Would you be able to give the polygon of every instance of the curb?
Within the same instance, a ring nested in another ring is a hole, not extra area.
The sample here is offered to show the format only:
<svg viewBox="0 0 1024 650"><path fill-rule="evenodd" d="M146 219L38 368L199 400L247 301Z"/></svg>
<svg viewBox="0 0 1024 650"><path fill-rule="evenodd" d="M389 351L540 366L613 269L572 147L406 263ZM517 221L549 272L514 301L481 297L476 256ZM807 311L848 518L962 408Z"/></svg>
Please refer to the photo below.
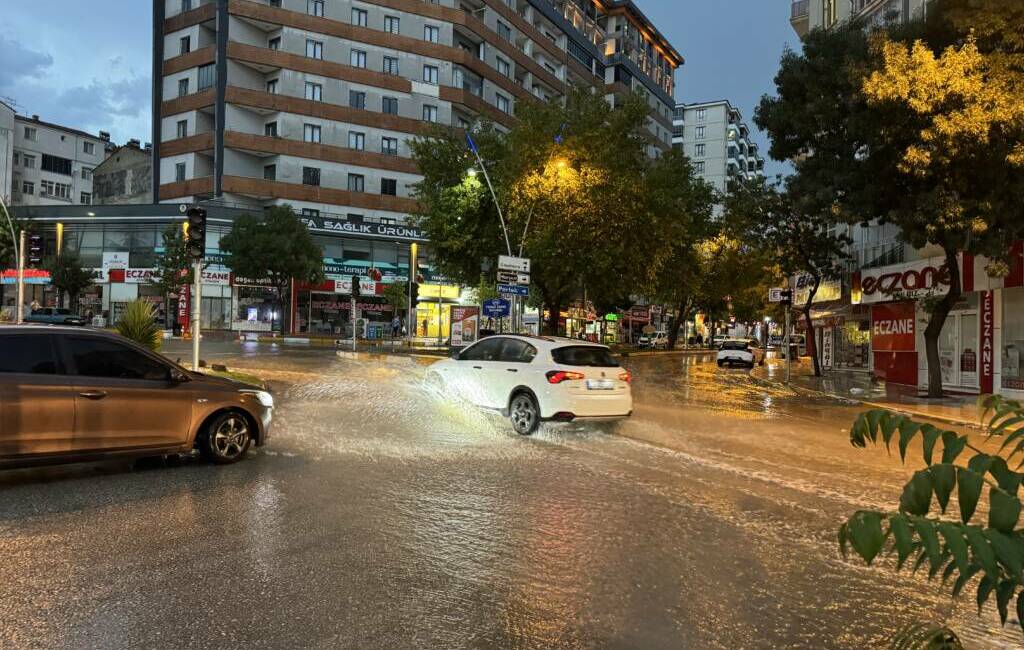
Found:
<svg viewBox="0 0 1024 650"><path fill-rule="evenodd" d="M697 355L712 354L715 350L704 349L702 350L695 350L690 349L686 350L640 351L628 352L630 351L621 352L613 352L613 356L625 358L632 357L663 356Z"/></svg>

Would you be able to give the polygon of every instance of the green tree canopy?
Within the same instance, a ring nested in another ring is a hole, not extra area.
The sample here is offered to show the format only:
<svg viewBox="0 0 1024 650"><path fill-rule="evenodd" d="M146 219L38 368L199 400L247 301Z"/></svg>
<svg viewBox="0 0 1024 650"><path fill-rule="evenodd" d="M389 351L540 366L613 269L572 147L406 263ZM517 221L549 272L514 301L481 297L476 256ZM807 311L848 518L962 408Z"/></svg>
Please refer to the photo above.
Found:
<svg viewBox="0 0 1024 650"><path fill-rule="evenodd" d="M84 269L77 252L64 249L59 255L46 259L45 268L51 275L51 283L63 294L67 296L67 306L72 309L76 308L77 299L82 290L93 284L93 274L91 270Z"/></svg>

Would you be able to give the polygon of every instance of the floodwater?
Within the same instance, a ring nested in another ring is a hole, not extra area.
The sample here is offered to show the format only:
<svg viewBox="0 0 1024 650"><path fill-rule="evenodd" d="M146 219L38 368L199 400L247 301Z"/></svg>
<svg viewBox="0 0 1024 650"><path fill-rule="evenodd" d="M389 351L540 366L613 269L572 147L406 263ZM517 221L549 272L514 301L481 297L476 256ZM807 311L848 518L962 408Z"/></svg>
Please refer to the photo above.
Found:
<svg viewBox="0 0 1024 650"><path fill-rule="evenodd" d="M636 414L613 435L580 425L549 426L531 438L515 436L505 422L421 389L424 366L401 360L391 363L354 361L326 352L240 348L232 343L212 357L233 367L259 369L270 381L279 405L271 443L237 466L215 467L195 461L98 464L0 473L0 648L162 647L345 648L863 648L881 645L902 626L917 621L941 621L957 629L972 647L1014 647L1024 639L1014 624L1001 631L990 609L979 619L970 593L956 603L923 575L895 574L889 561L870 567L840 558L835 537L839 524L858 508L892 509L911 471L880 449L854 450L846 433L858 410L849 404L804 397L753 380L746 371L720 369L702 355L627 359L635 376Z"/></svg>

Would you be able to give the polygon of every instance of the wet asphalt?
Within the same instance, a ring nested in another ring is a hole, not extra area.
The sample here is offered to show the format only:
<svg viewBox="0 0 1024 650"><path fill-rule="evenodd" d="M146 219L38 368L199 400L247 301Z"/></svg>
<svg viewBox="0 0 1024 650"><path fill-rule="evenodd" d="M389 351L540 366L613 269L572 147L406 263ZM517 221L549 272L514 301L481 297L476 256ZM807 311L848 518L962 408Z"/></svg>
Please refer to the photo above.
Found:
<svg viewBox="0 0 1024 650"><path fill-rule="evenodd" d="M858 508L893 509L911 470L878 449L854 450L846 437L857 406L793 393L752 379L747 371L719 369L705 356L635 357L624 362L635 373L636 414L614 434L578 425L549 426L531 438L515 436L505 422L421 390L424 366L403 360L388 363L340 359L330 351L269 349L210 344L204 357L268 377L278 404L272 440L238 465L217 468L194 459L93 464L0 472L0 648L640 648L863 648L883 645L901 626L920 620L951 624L974 647L1015 647L1023 638L1009 626L1002 631L990 610L979 618L970 595L954 604L938 584L894 572L888 560L872 568L840 557L835 539L838 524Z"/></svg>

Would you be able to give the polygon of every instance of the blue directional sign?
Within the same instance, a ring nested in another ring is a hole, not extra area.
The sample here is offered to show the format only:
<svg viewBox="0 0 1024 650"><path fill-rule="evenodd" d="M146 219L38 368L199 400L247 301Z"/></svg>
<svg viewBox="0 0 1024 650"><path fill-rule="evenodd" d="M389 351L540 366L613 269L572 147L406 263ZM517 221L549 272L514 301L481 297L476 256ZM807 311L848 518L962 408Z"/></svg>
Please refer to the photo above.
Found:
<svg viewBox="0 0 1024 650"><path fill-rule="evenodd" d="M503 299L491 299L483 302L482 307L484 316L491 318L500 318L509 317L511 310L511 305L510 301Z"/></svg>
<svg viewBox="0 0 1024 650"><path fill-rule="evenodd" d="M525 297L529 295L529 287L527 286L506 284L497 284L498 294L507 295L521 296Z"/></svg>

